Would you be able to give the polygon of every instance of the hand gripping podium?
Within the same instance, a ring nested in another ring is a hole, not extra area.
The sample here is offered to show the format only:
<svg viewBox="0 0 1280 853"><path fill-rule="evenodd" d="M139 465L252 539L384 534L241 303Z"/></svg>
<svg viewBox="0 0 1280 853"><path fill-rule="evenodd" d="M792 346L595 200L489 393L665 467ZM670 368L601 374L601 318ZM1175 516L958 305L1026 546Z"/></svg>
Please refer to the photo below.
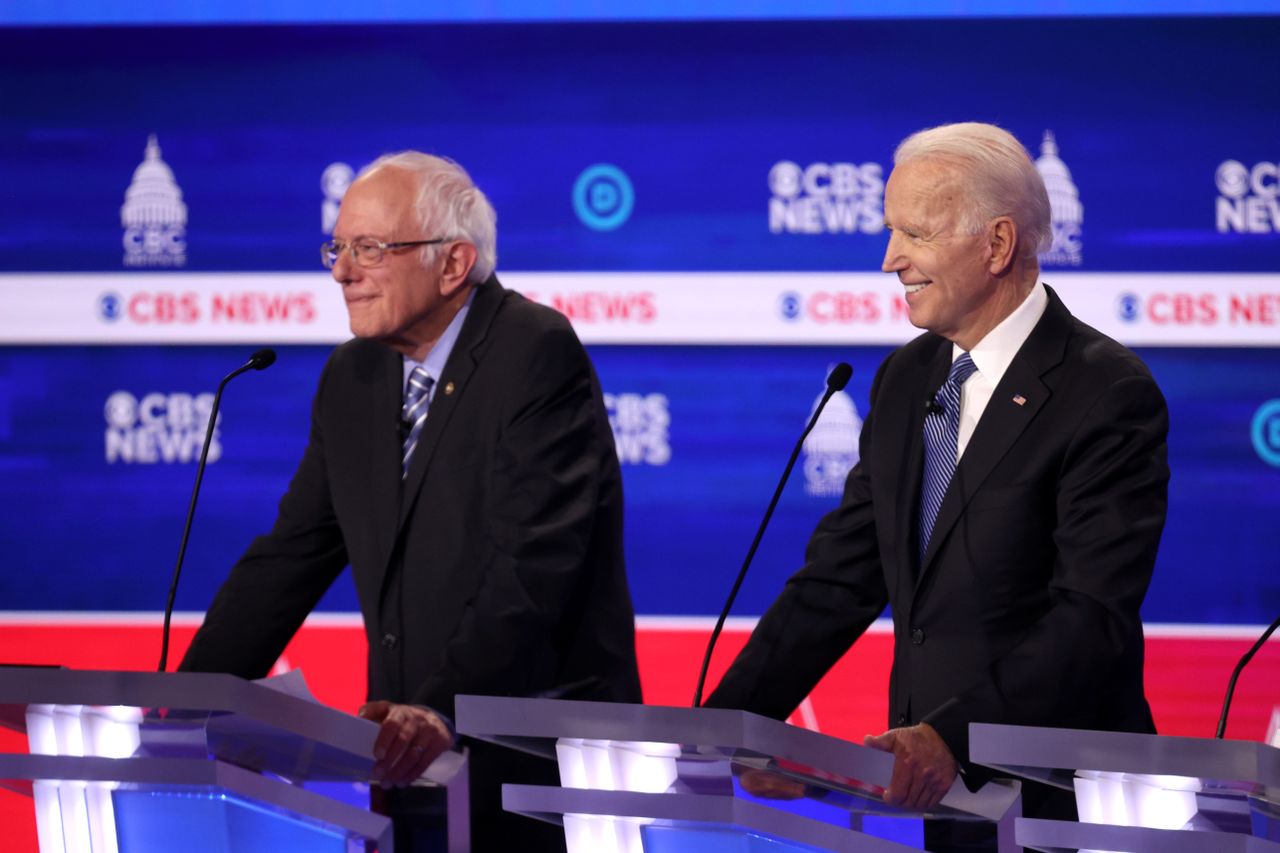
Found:
<svg viewBox="0 0 1280 853"><path fill-rule="evenodd" d="M958 781L934 812L927 815L895 809L882 801L882 790L891 781L892 755L738 710L647 706L563 700L460 696L455 700L459 733L558 760L562 787L504 785L504 809L564 826L570 853L629 853L834 851L889 853L916 849L860 832L863 815L1003 821L1012 837L1012 816L1018 797L1018 784L990 784L974 795ZM793 788L793 799L758 798L744 791L743 781Z"/></svg>
<svg viewBox="0 0 1280 853"><path fill-rule="evenodd" d="M970 725L970 753L972 762L1023 778L1032 779L1075 792L1080 823L1016 818L1016 843L1036 850L1053 851L1068 849L1173 853L1280 853L1280 749L1259 742L981 724Z"/></svg>
<svg viewBox="0 0 1280 853"><path fill-rule="evenodd" d="M329 794L353 793L351 785L369 780L378 725L271 687L222 674L114 672L0 667L0 724L27 733L30 754L0 753L0 784L33 797L41 852L129 853L173 849L203 853L306 850L321 853L353 853L373 841L383 853L392 851L391 820Z"/></svg>

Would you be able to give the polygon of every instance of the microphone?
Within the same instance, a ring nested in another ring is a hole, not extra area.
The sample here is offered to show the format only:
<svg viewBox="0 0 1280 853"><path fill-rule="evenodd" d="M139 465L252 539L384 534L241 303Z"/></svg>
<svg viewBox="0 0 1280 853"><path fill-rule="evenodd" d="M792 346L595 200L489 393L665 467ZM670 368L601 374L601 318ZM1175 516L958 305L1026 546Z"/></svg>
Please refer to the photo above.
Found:
<svg viewBox="0 0 1280 853"><path fill-rule="evenodd" d="M1216 732L1214 737L1220 740L1224 737L1227 719L1238 677L1243 669L1272 634L1280 625L1280 617L1277 617L1239 661L1233 670L1230 678Z"/></svg>
<svg viewBox="0 0 1280 853"><path fill-rule="evenodd" d="M693 707L700 707L706 678L714 647L741 586L786 483L802 448L803 442L815 425L829 399L837 392L843 390L852 375L852 368L846 363L840 362L829 374L825 392L794 448L734 583L709 640L696 686Z"/></svg>
<svg viewBox="0 0 1280 853"><path fill-rule="evenodd" d="M250 368L259 371L264 370L271 366L275 363L277 356L274 350L269 348L264 348L253 353L245 365L224 379L224 383Z"/></svg>
<svg viewBox="0 0 1280 853"><path fill-rule="evenodd" d="M944 414L945 410L937 401L937 393L936 391L923 401L927 414L937 415Z"/></svg>
<svg viewBox="0 0 1280 853"><path fill-rule="evenodd" d="M170 626L179 580L194 516L195 509L223 391L226 385L233 379L250 370L264 370L276 362L275 350L267 348L254 352L245 363L222 379L217 389L209 416L202 450L199 458L193 490L164 614L161 651L158 672L166 671L170 634Z"/></svg>

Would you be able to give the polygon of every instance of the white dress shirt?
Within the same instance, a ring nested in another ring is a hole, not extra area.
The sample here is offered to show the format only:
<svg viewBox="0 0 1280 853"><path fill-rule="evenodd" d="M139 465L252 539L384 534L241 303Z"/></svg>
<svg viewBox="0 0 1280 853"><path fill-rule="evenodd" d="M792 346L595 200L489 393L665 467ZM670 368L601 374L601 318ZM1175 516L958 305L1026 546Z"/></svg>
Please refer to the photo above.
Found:
<svg viewBox="0 0 1280 853"><path fill-rule="evenodd" d="M972 435L996 388L1011 362L1042 316L1048 304L1048 298L1044 283L1037 281L1032 290L1019 306L985 336L969 353L977 369L962 386L957 454L957 462L963 454ZM953 344L952 362L964 352L958 345Z"/></svg>

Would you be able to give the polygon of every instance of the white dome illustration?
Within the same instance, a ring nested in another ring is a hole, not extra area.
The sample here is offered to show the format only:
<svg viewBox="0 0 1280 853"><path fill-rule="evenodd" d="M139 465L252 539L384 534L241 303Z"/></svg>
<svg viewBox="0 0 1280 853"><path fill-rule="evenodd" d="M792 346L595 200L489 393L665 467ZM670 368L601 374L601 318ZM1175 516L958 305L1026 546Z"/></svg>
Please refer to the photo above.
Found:
<svg viewBox="0 0 1280 853"><path fill-rule="evenodd" d="M1083 223L1083 209L1079 199L1079 195L1068 168L1058 155L1058 148L1052 131L1046 130L1041 147L1041 155L1034 163L1045 184L1050 203L1052 220L1057 222Z"/></svg>
<svg viewBox="0 0 1280 853"><path fill-rule="evenodd" d="M814 428L804 441L803 449L806 454L837 455L851 455L856 462L858 451L858 440L862 422L852 398L846 393L842 391L834 394ZM816 410L817 400L813 406Z"/></svg>
<svg viewBox="0 0 1280 853"><path fill-rule="evenodd" d="M187 219L187 209L171 169L161 158L156 136L152 133L148 140L144 160L135 170L132 181L125 194L125 201L121 208L122 225L127 228L172 225L185 226Z"/></svg>

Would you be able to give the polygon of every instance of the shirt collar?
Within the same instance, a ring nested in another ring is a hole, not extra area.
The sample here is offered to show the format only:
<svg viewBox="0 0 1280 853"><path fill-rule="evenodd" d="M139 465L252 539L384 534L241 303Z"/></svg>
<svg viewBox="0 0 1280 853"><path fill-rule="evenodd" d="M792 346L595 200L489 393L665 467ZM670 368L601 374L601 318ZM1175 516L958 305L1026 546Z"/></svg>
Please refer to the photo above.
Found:
<svg viewBox="0 0 1280 853"><path fill-rule="evenodd" d="M403 358L403 384L407 386L409 374L418 366L423 366L434 381L441 376L459 336L461 329L474 299L476 291L474 287L464 303L444 332L422 361L416 361L407 357Z"/></svg>
<svg viewBox="0 0 1280 853"><path fill-rule="evenodd" d="M1007 368L1042 316L1048 304L1047 292L1043 283L1038 280L1028 295L1018 307L986 335L969 353L979 373L994 385L998 384ZM957 345L953 344L952 361L964 351Z"/></svg>

